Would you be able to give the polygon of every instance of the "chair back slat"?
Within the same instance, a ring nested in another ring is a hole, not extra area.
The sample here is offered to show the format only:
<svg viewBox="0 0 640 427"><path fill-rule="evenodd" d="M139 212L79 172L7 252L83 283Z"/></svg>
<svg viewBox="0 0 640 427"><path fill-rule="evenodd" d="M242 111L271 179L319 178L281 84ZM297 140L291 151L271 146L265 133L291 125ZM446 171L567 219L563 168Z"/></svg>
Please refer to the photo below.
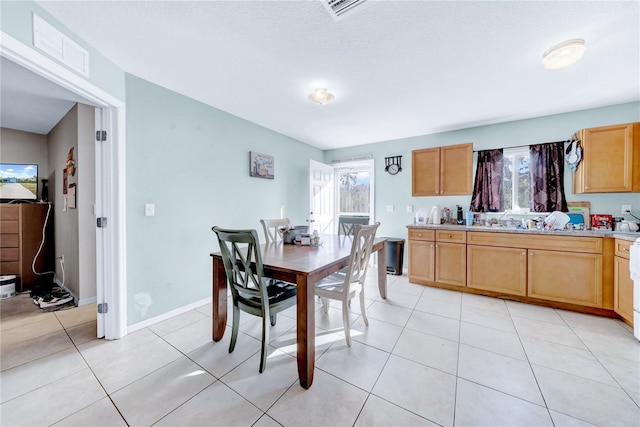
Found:
<svg viewBox="0 0 640 427"><path fill-rule="evenodd" d="M261 219L260 221L263 227L265 237L265 241L267 244L278 241L278 239L282 240L282 237L278 230L281 227L290 225L290 221L289 218L285 218L281 219Z"/></svg>
<svg viewBox="0 0 640 427"><path fill-rule="evenodd" d="M348 294L350 290L350 284L357 282L364 286L371 252L377 229L381 223L378 222L372 225L355 225L354 237L346 272L345 282L343 288L343 293Z"/></svg>
<svg viewBox="0 0 640 427"><path fill-rule="evenodd" d="M365 225L369 224L370 216L352 216L340 215L338 222L338 235L354 235L356 224Z"/></svg>

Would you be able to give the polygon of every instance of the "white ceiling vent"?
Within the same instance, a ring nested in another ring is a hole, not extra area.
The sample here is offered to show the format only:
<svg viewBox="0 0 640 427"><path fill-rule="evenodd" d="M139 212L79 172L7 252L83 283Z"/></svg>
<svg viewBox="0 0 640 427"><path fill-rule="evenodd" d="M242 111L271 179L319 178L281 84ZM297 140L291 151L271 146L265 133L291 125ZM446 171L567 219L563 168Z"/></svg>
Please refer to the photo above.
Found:
<svg viewBox="0 0 640 427"><path fill-rule="evenodd" d="M362 10L365 5L366 7L369 3L365 0L321 0L335 21L338 21L343 18L351 15L356 11Z"/></svg>
<svg viewBox="0 0 640 427"><path fill-rule="evenodd" d="M89 56L88 52L61 32L38 16L33 14L33 38L34 46L61 62L65 65L73 70L78 72L85 76L89 77Z"/></svg>

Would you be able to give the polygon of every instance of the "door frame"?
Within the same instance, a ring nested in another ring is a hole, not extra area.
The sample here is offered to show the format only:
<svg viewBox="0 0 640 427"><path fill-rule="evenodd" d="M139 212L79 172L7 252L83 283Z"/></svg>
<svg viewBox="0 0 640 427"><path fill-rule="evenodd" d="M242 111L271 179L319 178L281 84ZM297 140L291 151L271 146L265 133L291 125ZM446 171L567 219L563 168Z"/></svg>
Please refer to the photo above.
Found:
<svg viewBox="0 0 640 427"><path fill-rule="evenodd" d="M96 228L96 287L97 303L107 303L108 311L98 316L98 338L103 336L107 339L117 339L126 335L126 256L124 243L126 242L125 187L125 103L27 45L1 31L0 36L0 55L25 68L88 100L96 107L96 125L102 125L107 132L108 140L102 143L102 150L96 150L96 193L95 216L108 218L107 228Z"/></svg>

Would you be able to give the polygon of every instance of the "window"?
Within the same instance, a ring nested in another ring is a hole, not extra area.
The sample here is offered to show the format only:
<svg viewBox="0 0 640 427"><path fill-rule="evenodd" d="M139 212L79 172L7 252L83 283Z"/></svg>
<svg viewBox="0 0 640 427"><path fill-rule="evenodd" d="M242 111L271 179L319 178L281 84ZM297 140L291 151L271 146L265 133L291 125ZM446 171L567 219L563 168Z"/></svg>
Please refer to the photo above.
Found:
<svg viewBox="0 0 640 427"><path fill-rule="evenodd" d="M522 212L529 212L531 208L531 191L530 164L529 147L518 147L520 148L504 149L503 154L503 193L504 209L512 211L513 213Z"/></svg>
<svg viewBox="0 0 640 427"><path fill-rule="evenodd" d="M370 195L371 183L369 171L337 170L338 198L338 214L361 215L370 215Z"/></svg>

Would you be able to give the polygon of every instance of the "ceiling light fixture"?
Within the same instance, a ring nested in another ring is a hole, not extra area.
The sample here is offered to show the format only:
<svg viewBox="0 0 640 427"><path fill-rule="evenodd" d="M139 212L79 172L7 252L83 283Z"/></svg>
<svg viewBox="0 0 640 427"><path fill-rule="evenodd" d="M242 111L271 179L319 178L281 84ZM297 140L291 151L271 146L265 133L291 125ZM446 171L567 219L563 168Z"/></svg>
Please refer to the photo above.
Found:
<svg viewBox="0 0 640 427"><path fill-rule="evenodd" d="M548 50L543 55L542 63L545 69L559 69L567 67L578 61L583 56L586 49L584 39L571 39L554 46Z"/></svg>
<svg viewBox="0 0 640 427"><path fill-rule="evenodd" d="M324 88L318 88L308 95L308 100L316 104L323 105L334 99L334 95L330 93Z"/></svg>

